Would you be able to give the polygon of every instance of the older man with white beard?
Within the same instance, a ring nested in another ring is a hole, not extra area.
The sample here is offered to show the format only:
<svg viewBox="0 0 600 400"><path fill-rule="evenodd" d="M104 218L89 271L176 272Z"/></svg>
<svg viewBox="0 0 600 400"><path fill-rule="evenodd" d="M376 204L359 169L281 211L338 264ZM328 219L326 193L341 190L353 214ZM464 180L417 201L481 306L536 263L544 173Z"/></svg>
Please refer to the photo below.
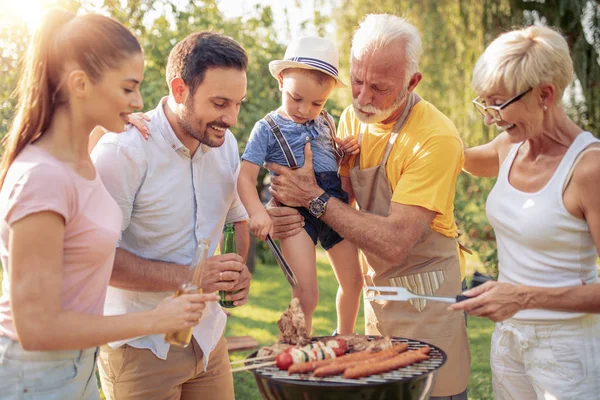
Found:
<svg viewBox="0 0 600 400"><path fill-rule="evenodd" d="M421 42L417 29L401 18L383 14L366 16L355 34L352 43L350 75L354 103L344 111L339 122L338 136L342 139L354 136L362 146L360 154L350 159L349 166L342 167L340 174L347 178L345 188L358 204L358 209L332 198L324 199L323 190L317 186L312 169L310 144L306 148L305 167L295 170L275 165L266 165L278 175L272 178L272 194L280 203L308 208L344 237L360 248L365 284L370 285L405 287L420 295L455 296L461 292L461 250L456 240L457 228L452 214L456 180L463 166L463 147L456 128L448 118L414 92L422 77L418 70ZM441 347L448 355L447 364L440 369L432 394L436 399L465 399L470 367L470 356L463 313L448 311L444 303L419 300L413 302L365 301L365 325L367 334L401 336L425 341ZM290 225L290 216L284 218L274 218L277 232L285 231ZM273 217L286 211L272 211Z"/></svg>

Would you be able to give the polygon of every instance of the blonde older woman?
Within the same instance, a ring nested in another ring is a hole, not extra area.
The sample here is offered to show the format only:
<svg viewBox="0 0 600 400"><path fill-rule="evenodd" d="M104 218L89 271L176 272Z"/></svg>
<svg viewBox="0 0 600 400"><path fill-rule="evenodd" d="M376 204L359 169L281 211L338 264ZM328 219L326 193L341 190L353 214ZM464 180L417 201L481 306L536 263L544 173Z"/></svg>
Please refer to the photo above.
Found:
<svg viewBox="0 0 600 400"><path fill-rule="evenodd" d="M466 150L465 171L477 176L498 177L487 201L487 216L496 233L499 255L499 279L467 292L475 298L453 306L454 310L466 310L471 315L487 317L498 322L492 338L491 361L495 399L597 399L600 391L600 316L593 314L600 312L600 289L596 264L600 236L600 141L570 120L561 105L561 98L573 75L573 66L566 41L559 33L547 27L530 27L501 35L487 48L475 67L472 84L479 97L473 102L487 124L495 124L504 131L491 142Z"/></svg>

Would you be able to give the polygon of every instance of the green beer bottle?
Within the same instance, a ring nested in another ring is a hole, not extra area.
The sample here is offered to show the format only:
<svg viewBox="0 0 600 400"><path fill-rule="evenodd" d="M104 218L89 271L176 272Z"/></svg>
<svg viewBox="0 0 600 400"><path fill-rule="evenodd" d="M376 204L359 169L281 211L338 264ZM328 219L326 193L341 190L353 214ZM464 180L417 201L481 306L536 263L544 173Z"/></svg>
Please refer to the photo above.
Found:
<svg viewBox="0 0 600 400"><path fill-rule="evenodd" d="M223 254L232 253L236 253L235 231L233 223L229 223L225 225L223 247L221 253ZM230 300L226 300L225 297L228 294L234 294L239 291L227 292L224 290L220 290L219 293L220 298L219 303L222 307L227 308L235 308L234 302Z"/></svg>

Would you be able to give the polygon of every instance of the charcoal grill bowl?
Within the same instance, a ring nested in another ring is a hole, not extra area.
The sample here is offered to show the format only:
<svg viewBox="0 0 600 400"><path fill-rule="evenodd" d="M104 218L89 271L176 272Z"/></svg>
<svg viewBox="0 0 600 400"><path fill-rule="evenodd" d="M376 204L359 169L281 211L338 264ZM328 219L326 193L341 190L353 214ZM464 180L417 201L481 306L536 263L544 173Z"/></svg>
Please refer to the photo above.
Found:
<svg viewBox="0 0 600 400"><path fill-rule="evenodd" d="M446 362L447 356L441 349L425 342L394 337L393 342L403 342L418 343L420 347L427 345L439 352L442 358L441 363L434 369L413 377L401 379L387 380L383 382L377 382L375 377L374 382L362 383L347 383L301 380L291 380L265 375L260 369L252 371L263 399L268 400L405 400L428 400L435 381L435 376L440 367ZM253 352L248 358L255 357L257 352ZM315 341L321 339L317 337Z"/></svg>

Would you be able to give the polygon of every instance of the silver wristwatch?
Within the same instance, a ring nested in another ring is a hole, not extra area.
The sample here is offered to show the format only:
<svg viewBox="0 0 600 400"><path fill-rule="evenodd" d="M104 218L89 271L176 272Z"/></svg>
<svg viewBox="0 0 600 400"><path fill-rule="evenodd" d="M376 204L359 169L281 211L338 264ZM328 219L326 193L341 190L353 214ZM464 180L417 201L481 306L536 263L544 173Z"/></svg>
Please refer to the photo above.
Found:
<svg viewBox="0 0 600 400"><path fill-rule="evenodd" d="M310 200L308 210L314 217L320 218L324 214L326 209L327 202L331 196L325 192L319 196Z"/></svg>

